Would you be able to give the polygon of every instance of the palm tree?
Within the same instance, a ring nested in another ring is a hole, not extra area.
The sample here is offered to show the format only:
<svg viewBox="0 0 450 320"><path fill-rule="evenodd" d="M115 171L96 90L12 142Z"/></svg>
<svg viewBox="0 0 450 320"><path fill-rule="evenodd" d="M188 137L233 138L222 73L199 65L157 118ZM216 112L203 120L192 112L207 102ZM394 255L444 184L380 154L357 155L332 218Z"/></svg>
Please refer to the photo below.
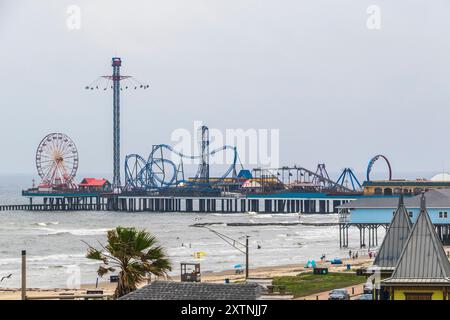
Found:
<svg viewBox="0 0 450 320"><path fill-rule="evenodd" d="M118 298L137 289L137 285L143 281L147 276L152 274L156 276L166 276L168 271L172 270L171 263L167 257L162 247L158 245L157 239L147 231L133 228L120 227L107 231L107 245L100 244L101 249L97 249L88 244L87 258L102 261L102 265L99 266L98 275L101 277L109 272L114 272L118 268L120 271L118 275L118 285L115 291L114 298Z"/></svg>

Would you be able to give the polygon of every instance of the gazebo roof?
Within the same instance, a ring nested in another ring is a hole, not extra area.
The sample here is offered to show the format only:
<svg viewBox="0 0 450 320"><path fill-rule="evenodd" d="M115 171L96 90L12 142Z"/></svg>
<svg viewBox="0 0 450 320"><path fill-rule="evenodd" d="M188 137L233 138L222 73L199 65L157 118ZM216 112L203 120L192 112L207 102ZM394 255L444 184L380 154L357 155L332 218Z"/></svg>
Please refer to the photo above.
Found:
<svg viewBox="0 0 450 320"><path fill-rule="evenodd" d="M402 194L399 199L398 206L385 236L382 244L374 261L373 266L368 269L374 270L394 270L395 267L412 228L412 224L407 210L404 205L403 196Z"/></svg>

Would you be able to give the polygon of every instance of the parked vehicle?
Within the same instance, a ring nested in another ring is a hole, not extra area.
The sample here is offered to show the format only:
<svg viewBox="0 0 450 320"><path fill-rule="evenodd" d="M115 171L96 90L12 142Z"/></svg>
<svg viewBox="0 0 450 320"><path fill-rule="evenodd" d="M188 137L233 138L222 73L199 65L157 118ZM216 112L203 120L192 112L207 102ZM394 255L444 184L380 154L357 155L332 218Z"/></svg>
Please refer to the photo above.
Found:
<svg viewBox="0 0 450 320"><path fill-rule="evenodd" d="M356 300L373 300L372 294L363 294L359 296Z"/></svg>
<svg viewBox="0 0 450 320"><path fill-rule="evenodd" d="M372 294L373 292L373 286L372 282L366 282L363 287L363 290L364 294Z"/></svg>
<svg viewBox="0 0 450 320"><path fill-rule="evenodd" d="M330 292L328 300L350 300L350 295L346 289L335 289Z"/></svg>

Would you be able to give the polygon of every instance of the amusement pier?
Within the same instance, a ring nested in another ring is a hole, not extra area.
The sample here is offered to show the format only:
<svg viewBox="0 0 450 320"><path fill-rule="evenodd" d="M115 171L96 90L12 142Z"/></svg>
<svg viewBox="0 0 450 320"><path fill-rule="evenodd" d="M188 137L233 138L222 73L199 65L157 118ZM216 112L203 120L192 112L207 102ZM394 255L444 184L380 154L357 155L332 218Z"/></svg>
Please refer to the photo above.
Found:
<svg viewBox="0 0 450 320"><path fill-rule="evenodd" d="M120 149L120 127L121 91L148 90L149 85L137 81L134 77L121 75L122 60L118 57L112 57L112 75L102 76L84 88L89 92L113 90L113 164L112 183L108 179L97 177L85 177L77 179L79 156L75 142L64 133L50 133L41 140L36 151L36 169L41 180L30 188L22 191L22 196L27 198L26 204L0 205L0 210L7 211L21 210L36 211L74 211L78 210L140 212L251 213L284 213L321 214L334 213L339 215L339 235L341 247L348 247L348 231L350 227L358 228L360 233L360 247L378 247L378 228L387 228L392 219L399 195L403 195L412 219L420 212L420 194L427 193L430 217L442 242L448 243L450 230L450 193L446 191L450 186L450 175L443 173L429 179L393 179L391 164L386 156L379 154L369 159L365 181L361 184L351 168L345 168L336 180L330 178L324 163L319 163L315 169L308 169L298 165L275 168L243 168L236 146L226 145L210 151L209 127L203 125L198 130L198 154L185 154L166 144L154 144L148 156L133 154L126 155L122 167ZM224 156L233 160L221 175L211 176L210 163L213 157ZM372 167L384 162L387 169L386 180L371 180ZM187 162L196 164L196 173L191 178L185 175L185 166ZM123 168L124 179L120 176Z"/></svg>

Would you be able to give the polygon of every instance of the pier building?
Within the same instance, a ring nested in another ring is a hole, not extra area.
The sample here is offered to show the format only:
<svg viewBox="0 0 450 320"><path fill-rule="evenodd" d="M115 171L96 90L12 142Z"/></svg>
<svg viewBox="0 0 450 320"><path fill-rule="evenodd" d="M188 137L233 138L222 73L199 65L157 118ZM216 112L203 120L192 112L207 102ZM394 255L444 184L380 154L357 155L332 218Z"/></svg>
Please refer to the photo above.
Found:
<svg viewBox="0 0 450 320"><path fill-rule="evenodd" d="M398 196L383 196L381 197L362 197L354 201L339 206L339 223L340 243L341 247L348 247L348 228L355 227L360 230L360 247L373 247L378 246L378 237L377 232L380 227L387 229L397 208ZM441 241L446 244L450 243L450 189L435 189L425 193L427 197L428 205L428 211L432 222L435 227ZM412 221L415 222L420 211L420 203L421 195L404 197L404 204ZM367 232L369 241L366 245L366 234Z"/></svg>
<svg viewBox="0 0 450 320"><path fill-rule="evenodd" d="M88 191L93 192L106 192L111 191L111 189L112 185L111 184L108 180L103 178L99 179L95 178L84 178L78 186L80 190Z"/></svg>
<svg viewBox="0 0 450 320"><path fill-rule="evenodd" d="M403 194L408 195L418 195L425 191L436 189L450 188L450 175L443 173L445 174L438 174L430 179L423 179L409 180L403 179L381 180L368 180L362 183L364 195L383 195L387 196Z"/></svg>

